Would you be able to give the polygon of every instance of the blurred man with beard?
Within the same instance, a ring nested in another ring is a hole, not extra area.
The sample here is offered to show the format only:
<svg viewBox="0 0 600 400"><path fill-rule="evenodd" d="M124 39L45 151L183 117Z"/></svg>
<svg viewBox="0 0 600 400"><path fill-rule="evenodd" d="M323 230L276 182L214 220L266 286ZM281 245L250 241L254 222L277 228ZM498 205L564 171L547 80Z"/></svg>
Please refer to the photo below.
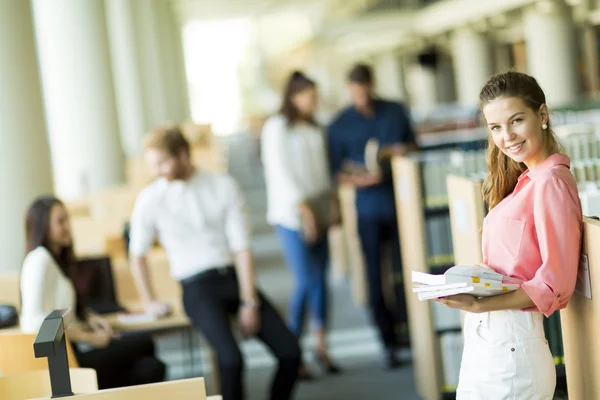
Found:
<svg viewBox="0 0 600 400"><path fill-rule="evenodd" d="M172 277L181 283L184 308L192 323L204 336L217 353L221 375L221 390L224 400L244 400L243 379L243 359L230 326L229 315L238 315L240 328L245 337L255 336L266 344L278 361L278 368L271 389L270 399L285 400L291 398L300 361L300 349L296 338L288 329L279 314L256 286L251 248L249 219L244 198L233 178L226 174L201 171L191 163L190 146L178 126L153 130L145 140L145 157L157 179L142 191L136 201L131 221L130 252L132 269L147 312L158 317L166 316L171 311L168 304L156 300L148 268L147 255L157 236L166 251Z"/></svg>

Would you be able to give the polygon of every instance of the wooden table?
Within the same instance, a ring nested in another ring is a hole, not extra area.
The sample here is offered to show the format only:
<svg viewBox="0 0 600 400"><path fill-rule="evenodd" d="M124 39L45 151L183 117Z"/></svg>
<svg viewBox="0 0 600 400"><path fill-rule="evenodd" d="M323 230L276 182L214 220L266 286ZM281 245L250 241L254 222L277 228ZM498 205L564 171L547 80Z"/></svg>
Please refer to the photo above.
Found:
<svg viewBox="0 0 600 400"><path fill-rule="evenodd" d="M14 327L4 328L0 329L0 334L18 334L22 333L20 326L16 326Z"/></svg>
<svg viewBox="0 0 600 400"><path fill-rule="evenodd" d="M124 335L135 335L140 334L157 335L175 331L187 331L189 338L188 342L190 347L190 362L191 374L194 375L194 363L193 359L194 355L192 345L193 326L191 324L186 314L182 311L175 309L173 313L166 317L150 321L135 323L122 323L119 319L119 313L108 314L104 315L114 329ZM211 382L212 386L217 391L220 386L220 377L218 359L216 354L213 350L209 348L209 355L211 367ZM0 334L18 334L22 333L20 326L0 329ZM134 310L142 310L141 306L131 306L130 304L129 309Z"/></svg>
<svg viewBox="0 0 600 400"><path fill-rule="evenodd" d="M217 400L220 396L215 398L206 396L205 384L203 377L183 380L165 382L153 384L133 386L122 388L102 390L95 392L83 394L76 394L68 399L94 400L139 400L137 399L152 400L177 399L178 400ZM35 400L51 400L47 397Z"/></svg>
<svg viewBox="0 0 600 400"><path fill-rule="evenodd" d="M194 357L192 336L194 332L194 328L185 312L175 307L171 315L151 321L147 321L134 323L124 323L119 320L120 313L113 313L104 315L114 329L124 335L146 334L153 335L158 335L175 331L185 331L188 335L188 342L190 354L190 366L192 375L194 375ZM213 349L208 346L211 369L211 385L216 391L220 386L220 380L219 365L217 356ZM142 310L141 305L127 305L126 308L130 310Z"/></svg>
<svg viewBox="0 0 600 400"><path fill-rule="evenodd" d="M166 317L150 321L127 323L122 322L119 318L120 313L114 313L103 315L103 317L107 319L112 327L117 331L125 334L134 333L140 333L157 334L173 330L192 328L191 322L185 313L175 310L172 314Z"/></svg>

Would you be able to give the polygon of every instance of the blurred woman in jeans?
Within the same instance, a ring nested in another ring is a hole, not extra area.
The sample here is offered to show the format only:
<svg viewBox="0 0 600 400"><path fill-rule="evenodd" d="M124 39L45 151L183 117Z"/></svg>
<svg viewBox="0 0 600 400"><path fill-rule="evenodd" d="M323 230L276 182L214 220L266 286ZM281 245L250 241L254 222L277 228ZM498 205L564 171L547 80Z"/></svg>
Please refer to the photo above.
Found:
<svg viewBox="0 0 600 400"><path fill-rule="evenodd" d="M266 120L261 137L262 155L268 199L267 221L275 227L286 261L295 277L295 287L289 302L289 328L300 337L303 329L305 310L308 306L316 344L315 359L327 373L339 373L339 368L332 363L328 354L326 340L327 294L326 269L328 261L328 246L326 233L319 229L319 219L311 205L312 199L325 198L331 193L331 181L328 167L324 132L314 118L317 102L317 89L315 83L300 72L294 72L288 80L280 112ZM299 371L301 378L310 379L311 375L303 363Z"/></svg>

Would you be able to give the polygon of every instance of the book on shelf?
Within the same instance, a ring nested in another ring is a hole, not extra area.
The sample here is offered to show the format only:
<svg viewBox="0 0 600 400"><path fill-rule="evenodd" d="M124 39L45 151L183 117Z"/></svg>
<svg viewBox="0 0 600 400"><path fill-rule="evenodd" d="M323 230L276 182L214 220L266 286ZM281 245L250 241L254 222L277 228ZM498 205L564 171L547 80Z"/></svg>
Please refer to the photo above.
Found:
<svg viewBox="0 0 600 400"><path fill-rule="evenodd" d="M420 301L465 293L478 297L487 297L501 294L516 290L520 287L521 281L498 273L492 270L480 266L468 265L458 265L448 269L444 274L431 274L414 271L412 272L413 292L417 294Z"/></svg>

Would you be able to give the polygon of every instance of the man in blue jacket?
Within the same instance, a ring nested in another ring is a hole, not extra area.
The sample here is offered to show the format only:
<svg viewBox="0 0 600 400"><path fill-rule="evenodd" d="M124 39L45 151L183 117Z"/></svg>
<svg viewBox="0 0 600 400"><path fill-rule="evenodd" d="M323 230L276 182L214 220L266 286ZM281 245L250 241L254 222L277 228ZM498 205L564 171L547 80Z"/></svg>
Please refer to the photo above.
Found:
<svg viewBox="0 0 600 400"><path fill-rule="evenodd" d="M356 172L356 166L365 166L365 149L368 141L375 139L379 144L379 158L388 158L396 154L401 155L417 149L415 139L408 112L401 104L375 98L373 91L373 76L369 65L358 64L352 68L348 76L348 84L353 104L341 112L329 127L328 134L328 144L331 170L337 182L351 184L356 188L356 205L358 217L358 230L365 259L369 293L369 304L372 317L378 329L381 340L386 349L387 362L389 369L401 365L395 353L401 343L395 329L396 321L407 330L406 312L403 293L401 290L397 300L398 316L394 318L394 313L386 307L382 289L382 244L391 244L396 257L396 263L400 263L399 258L398 232L392 179L390 173L380 172ZM349 164L355 168L346 168Z"/></svg>

